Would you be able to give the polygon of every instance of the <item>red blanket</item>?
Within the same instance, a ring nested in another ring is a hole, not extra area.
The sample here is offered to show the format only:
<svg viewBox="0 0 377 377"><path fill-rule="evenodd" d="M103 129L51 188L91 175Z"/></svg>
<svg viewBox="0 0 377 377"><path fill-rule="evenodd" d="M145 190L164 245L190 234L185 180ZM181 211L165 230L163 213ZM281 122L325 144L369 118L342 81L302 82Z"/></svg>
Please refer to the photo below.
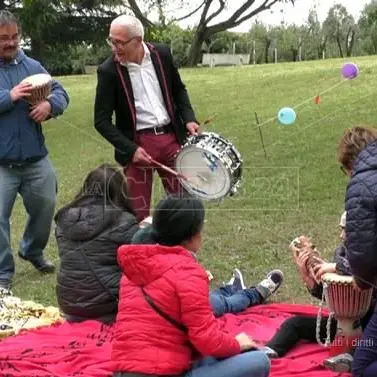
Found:
<svg viewBox="0 0 377 377"><path fill-rule="evenodd" d="M88 321L80 324L63 324L22 333L15 337L10 337L0 343L0 377L104 377L111 376L109 361L113 331L111 327L102 325L94 321ZM283 304L257 305L241 315L227 315L222 318L225 328L231 333L235 334L244 331L260 342L263 343L270 339L281 323L292 315L297 314L317 315L317 308L309 306ZM300 344L284 358L272 360L272 366L271 377L333 377L342 375L325 370L321 365L322 361L328 356L328 351L315 344ZM345 377L349 374L341 374Z"/></svg>

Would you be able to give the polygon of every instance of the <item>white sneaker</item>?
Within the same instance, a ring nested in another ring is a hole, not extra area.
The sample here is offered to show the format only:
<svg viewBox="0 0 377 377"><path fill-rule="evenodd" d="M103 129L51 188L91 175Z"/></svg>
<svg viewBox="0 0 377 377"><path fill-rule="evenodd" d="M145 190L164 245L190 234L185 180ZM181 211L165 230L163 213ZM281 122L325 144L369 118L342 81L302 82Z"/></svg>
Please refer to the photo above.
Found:
<svg viewBox="0 0 377 377"><path fill-rule="evenodd" d="M343 353L329 358L324 361L324 365L326 368L335 372L351 372L353 359L352 355L348 353Z"/></svg>

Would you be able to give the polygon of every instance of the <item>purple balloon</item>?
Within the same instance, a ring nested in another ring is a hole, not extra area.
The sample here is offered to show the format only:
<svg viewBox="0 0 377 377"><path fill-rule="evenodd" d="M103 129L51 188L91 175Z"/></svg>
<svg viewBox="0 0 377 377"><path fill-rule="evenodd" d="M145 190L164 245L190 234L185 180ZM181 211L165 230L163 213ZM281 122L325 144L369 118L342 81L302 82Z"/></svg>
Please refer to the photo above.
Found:
<svg viewBox="0 0 377 377"><path fill-rule="evenodd" d="M342 70L342 74L344 78L348 79L352 79L358 76L359 72L359 70L356 64L352 63L347 63L343 65Z"/></svg>

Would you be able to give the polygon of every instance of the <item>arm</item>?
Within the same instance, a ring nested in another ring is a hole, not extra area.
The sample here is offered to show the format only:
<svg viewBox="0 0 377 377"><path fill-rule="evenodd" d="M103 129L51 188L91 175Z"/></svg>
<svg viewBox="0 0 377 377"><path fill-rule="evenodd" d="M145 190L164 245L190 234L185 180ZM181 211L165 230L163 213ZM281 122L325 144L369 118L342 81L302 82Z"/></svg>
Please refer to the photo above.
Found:
<svg viewBox="0 0 377 377"><path fill-rule="evenodd" d="M322 299L323 292L323 288L322 284L317 284L316 282L316 284L311 287L312 288L307 287L310 294L314 297L320 300Z"/></svg>
<svg viewBox="0 0 377 377"><path fill-rule="evenodd" d="M377 238L376 225L377 221L375 200L366 184L359 180L355 182L354 177L347 190L346 201L347 220L346 225L346 233L347 237L345 242L346 252L346 256L349 262L351 271L357 285L362 289L367 289L375 284L377 263L376 259Z"/></svg>
<svg viewBox="0 0 377 377"><path fill-rule="evenodd" d="M108 234L109 239L113 242L120 245L125 244L130 244L132 239L139 229L139 225L135 217L131 213L124 212L119 216L119 220L114 223Z"/></svg>
<svg viewBox="0 0 377 377"><path fill-rule="evenodd" d="M51 89L51 93L47 99L51 106L51 113L52 117L56 117L60 115L65 111L69 104L70 99L66 91L58 81L54 80L53 79ZM44 73L48 74L47 70L40 64L40 69L41 73Z"/></svg>
<svg viewBox="0 0 377 377"><path fill-rule="evenodd" d="M352 275L351 269L349 263L349 262L346 257L346 250L343 244L335 249L334 263L335 261L336 265L336 272L339 274L348 275Z"/></svg>
<svg viewBox="0 0 377 377"><path fill-rule="evenodd" d="M127 159L131 160L138 146L124 135L124 134L115 127L112 122L112 116L115 108L116 100L116 82L114 78L111 74L108 74L99 68L97 71L97 84L94 111L94 121L96 130L119 151L126 156Z"/></svg>
<svg viewBox="0 0 377 377"><path fill-rule="evenodd" d="M8 111L14 107L14 104L11 97L10 90L4 89L0 89L0 114L5 112Z"/></svg>
<svg viewBox="0 0 377 377"><path fill-rule="evenodd" d="M187 327L189 339L196 349L204 356L211 356L219 358L229 357L240 353L240 346L235 337L223 331L220 326L220 322L215 319L214 315L209 302L209 284L207 274L200 268L192 268L187 266L186 270L187 276L180 276L176 284L177 293L180 299L181 305L181 321Z"/></svg>
<svg viewBox="0 0 377 377"><path fill-rule="evenodd" d="M196 119L194 111L192 107L186 87L182 80L174 61L173 57L169 48L168 47L169 55L170 60L171 58L172 70L172 78L173 98L175 103L177 107L178 112L184 123L186 124L190 122L194 122L198 123Z"/></svg>

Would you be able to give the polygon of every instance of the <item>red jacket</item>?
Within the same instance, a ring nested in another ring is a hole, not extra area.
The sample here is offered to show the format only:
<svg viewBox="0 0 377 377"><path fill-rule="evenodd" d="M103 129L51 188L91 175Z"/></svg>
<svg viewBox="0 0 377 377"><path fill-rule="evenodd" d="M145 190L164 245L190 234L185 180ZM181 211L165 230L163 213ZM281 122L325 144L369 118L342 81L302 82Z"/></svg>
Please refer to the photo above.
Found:
<svg viewBox="0 0 377 377"><path fill-rule="evenodd" d="M118 261L124 273L121 279L117 320L112 352L113 371L137 372L146 374L171 375L183 373L189 369L192 358L191 351L187 343L188 339L203 356L213 356L219 358L229 357L240 353L240 347L234 337L222 331L220 323L214 316L209 301L209 282L206 272L189 252L181 247L167 247L159 245L123 245L118 250ZM145 300L140 287L144 287L145 291L162 311L188 328L188 336L153 310Z"/></svg>

